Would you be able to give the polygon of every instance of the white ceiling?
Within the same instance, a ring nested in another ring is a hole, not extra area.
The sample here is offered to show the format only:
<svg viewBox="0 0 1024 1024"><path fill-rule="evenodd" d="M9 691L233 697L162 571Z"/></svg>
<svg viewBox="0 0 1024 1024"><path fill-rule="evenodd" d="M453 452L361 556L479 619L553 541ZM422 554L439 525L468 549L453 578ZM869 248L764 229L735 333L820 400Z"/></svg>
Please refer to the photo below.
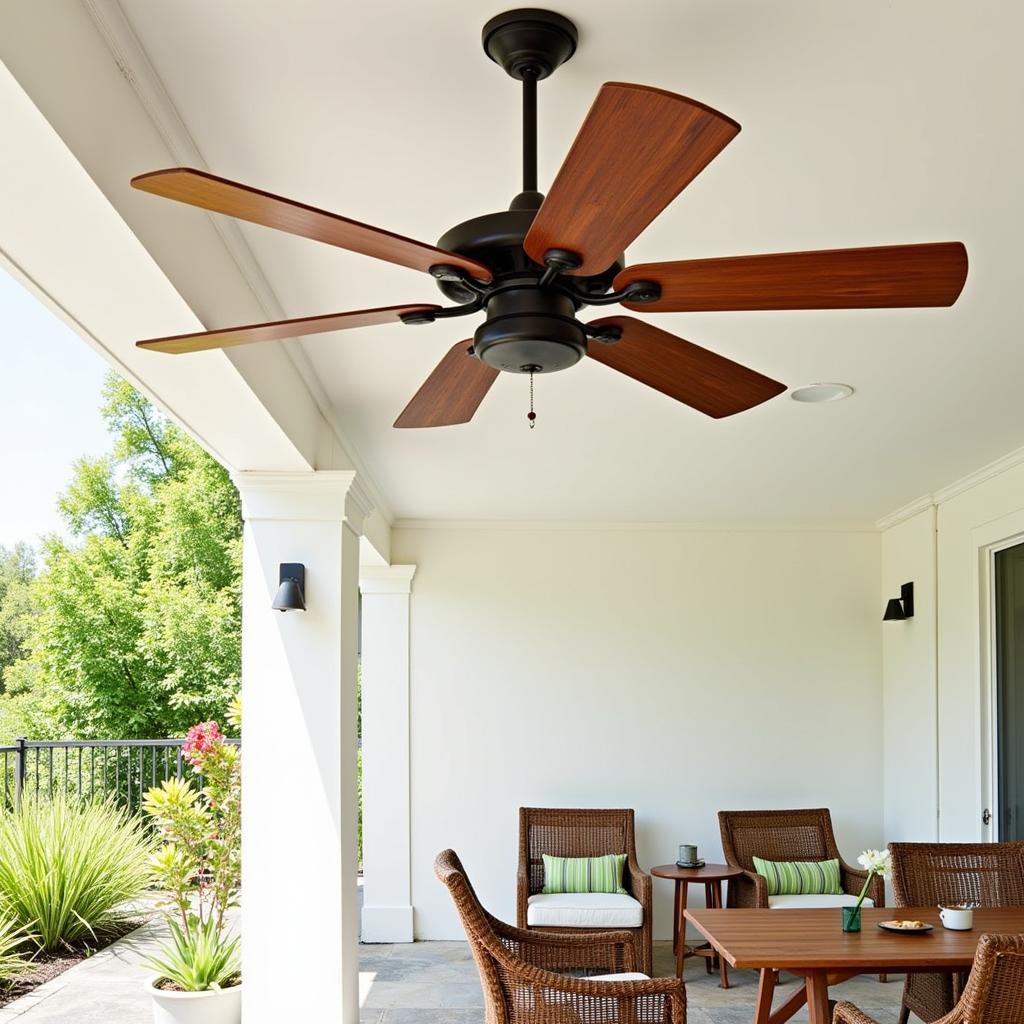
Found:
<svg viewBox="0 0 1024 1024"><path fill-rule="evenodd" d="M716 422L591 362L536 380L538 428L526 429L527 380L502 374L471 425L401 432L390 424L449 345L471 333L479 318L324 335L303 342L348 438L401 518L866 523L1024 443L1020 350L1023 78L1018 63L1024 8L991 0L863 0L858 4L749 0L566 0L553 6L580 26L580 47L574 59L540 87L540 188L551 180L601 82L630 80L680 92L727 112L744 126L740 135L629 250L632 262L757 252L961 239L972 265L964 295L953 309L660 315L657 324L794 386L822 380L849 382L857 395L833 406L805 406L782 396L750 412ZM511 2L293 0L289 3L122 0L122 7L212 171L432 243L453 223L505 206L519 188L519 93L479 47L480 27ZM245 224L243 231L289 317L437 299L427 276Z"/></svg>

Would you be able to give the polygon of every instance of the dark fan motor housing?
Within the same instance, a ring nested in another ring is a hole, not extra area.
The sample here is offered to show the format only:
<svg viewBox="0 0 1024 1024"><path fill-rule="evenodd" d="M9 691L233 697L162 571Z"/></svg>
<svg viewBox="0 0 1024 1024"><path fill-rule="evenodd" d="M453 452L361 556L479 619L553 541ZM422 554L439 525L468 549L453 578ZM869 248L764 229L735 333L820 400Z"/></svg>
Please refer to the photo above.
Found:
<svg viewBox="0 0 1024 1024"><path fill-rule="evenodd" d="M494 274L493 284L484 290L456 273L437 281L443 293L453 300L485 310L486 320L474 332L473 355L502 372L545 373L568 368L580 360L587 351L587 328L575 316L578 310L607 294L614 278L625 266L622 257L602 274L574 280L571 288L556 282L540 285L546 269L529 259L522 245L544 197L536 192L523 192L514 199L510 209L474 218L452 228L438 239L438 247L460 253L488 266ZM406 320L430 322L430 313L418 318L414 314Z"/></svg>
<svg viewBox="0 0 1024 1024"><path fill-rule="evenodd" d="M523 82L523 190L512 201L509 209L473 218L450 229L438 239L438 248L454 251L486 265L494 273L494 284L483 293L457 274L439 277L440 288L448 298L468 305L481 298L487 320L476 329L471 353L497 370L516 373L548 373L574 366L587 352L587 329L574 315L587 301L605 295L625 263L623 256L599 274L573 280L573 289L541 284L546 268L532 261L522 245L545 198L536 188L536 83L550 75L574 54L578 39L576 26L563 16L543 10L529 9L505 12L491 19L482 29L483 50L513 78ZM413 322L428 322L428 317L413 318Z"/></svg>

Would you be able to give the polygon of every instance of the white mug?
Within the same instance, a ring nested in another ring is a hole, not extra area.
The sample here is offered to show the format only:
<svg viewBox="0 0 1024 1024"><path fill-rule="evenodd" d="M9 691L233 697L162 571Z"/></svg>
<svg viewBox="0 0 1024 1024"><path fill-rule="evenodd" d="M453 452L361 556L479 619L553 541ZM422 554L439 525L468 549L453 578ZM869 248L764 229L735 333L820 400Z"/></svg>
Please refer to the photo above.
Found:
<svg viewBox="0 0 1024 1024"><path fill-rule="evenodd" d="M940 905L940 918L944 927L951 930L971 930L973 923L973 909L960 907L944 907Z"/></svg>

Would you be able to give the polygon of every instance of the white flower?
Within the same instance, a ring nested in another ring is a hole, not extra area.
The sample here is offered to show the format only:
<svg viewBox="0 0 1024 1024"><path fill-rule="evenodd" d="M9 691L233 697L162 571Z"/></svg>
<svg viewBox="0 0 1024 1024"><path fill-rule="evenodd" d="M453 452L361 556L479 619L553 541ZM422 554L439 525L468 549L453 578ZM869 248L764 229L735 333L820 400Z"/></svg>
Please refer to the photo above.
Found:
<svg viewBox="0 0 1024 1024"><path fill-rule="evenodd" d="M888 850L878 850L870 849L863 852L857 859L859 864L871 874L887 876L890 870L890 854Z"/></svg>

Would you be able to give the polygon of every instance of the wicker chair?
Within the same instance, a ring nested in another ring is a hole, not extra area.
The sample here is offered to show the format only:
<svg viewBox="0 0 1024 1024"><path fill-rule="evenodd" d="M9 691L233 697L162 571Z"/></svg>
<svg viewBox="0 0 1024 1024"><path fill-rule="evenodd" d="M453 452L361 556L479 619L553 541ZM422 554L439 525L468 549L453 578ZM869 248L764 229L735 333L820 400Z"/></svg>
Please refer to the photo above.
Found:
<svg viewBox="0 0 1024 1024"><path fill-rule="evenodd" d="M522 929L538 928L551 932L571 931L576 932L602 930L577 926L569 928L557 927L544 920L537 921L539 907L531 908L531 898L541 894L543 886L543 854L561 857L586 857L625 853L627 857L623 883L627 892L642 908L642 924L629 928L634 938L639 968L645 974L651 974L652 954L652 878L640 869L635 855L634 810L560 809L520 808L519 862L517 880L517 924ZM608 923L603 931L616 926Z"/></svg>
<svg viewBox="0 0 1024 1024"><path fill-rule="evenodd" d="M1024 842L1007 843L890 843L893 893L896 906L926 906L971 902L986 906L1024 906ZM899 1021L906 1024L911 1011L928 1024L932 1024L952 1011L964 987L965 978L961 973L913 972L906 978Z"/></svg>
<svg viewBox="0 0 1024 1024"><path fill-rule="evenodd" d="M753 856L778 861L819 861L833 859L839 860L843 892L848 897L858 897L868 874L844 862L837 848L829 811L825 809L798 810L719 811L719 819L723 852L727 863L743 870L744 875L728 883L727 907L769 908L772 904L768 895L766 879L753 870ZM884 881L876 875L869 888L868 896L876 906L884 906Z"/></svg>
<svg viewBox="0 0 1024 1024"><path fill-rule="evenodd" d="M437 856L434 866L437 876L447 886L458 911L479 970L484 993L485 1024L686 1024L685 989L678 979L649 979L636 972L635 946L631 933L623 931L580 934L559 934L515 928L496 919L482 907L455 852L448 849ZM568 976L553 972L552 966L579 972L612 969L612 976Z"/></svg>
<svg viewBox="0 0 1024 1024"><path fill-rule="evenodd" d="M980 940L969 979L959 1000L953 1009L936 1024L1020 1024L1024 1019L1024 935L983 935ZM840 1002L834 1010L834 1024L878 1024L850 1002Z"/></svg>

